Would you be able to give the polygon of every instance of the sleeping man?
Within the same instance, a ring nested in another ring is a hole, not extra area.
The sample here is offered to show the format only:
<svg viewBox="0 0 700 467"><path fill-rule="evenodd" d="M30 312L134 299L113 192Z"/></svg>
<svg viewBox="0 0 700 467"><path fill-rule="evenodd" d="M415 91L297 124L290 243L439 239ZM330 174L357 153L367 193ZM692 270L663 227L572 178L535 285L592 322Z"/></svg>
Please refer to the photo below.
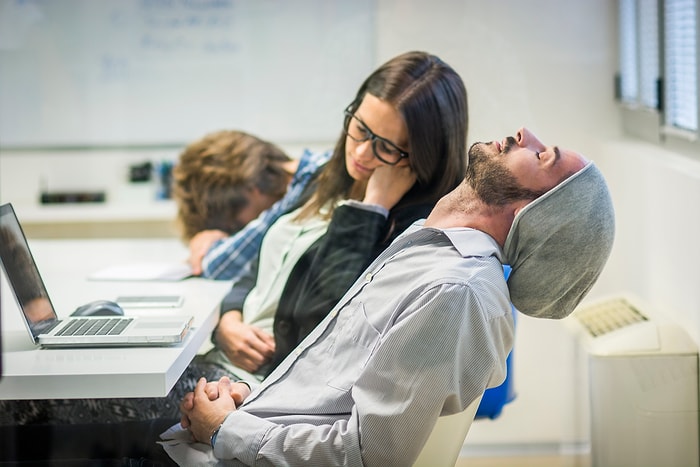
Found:
<svg viewBox="0 0 700 467"><path fill-rule="evenodd" d="M182 465L205 462L239 465L411 465L419 454L439 416L461 412L487 388L500 384L505 376L506 358L513 344L514 325L511 312L511 303L521 312L535 317L561 318L569 314L591 288L608 259L614 236L614 212L606 183L595 165L576 152L544 144L525 128L502 140L475 144L470 148L468 169L463 183L439 201L427 219L414 224L374 261L316 329L256 388L224 378L217 382L200 380L194 392L186 395L181 404L183 431L163 445L170 456ZM503 264L513 267L507 284L503 276Z"/></svg>

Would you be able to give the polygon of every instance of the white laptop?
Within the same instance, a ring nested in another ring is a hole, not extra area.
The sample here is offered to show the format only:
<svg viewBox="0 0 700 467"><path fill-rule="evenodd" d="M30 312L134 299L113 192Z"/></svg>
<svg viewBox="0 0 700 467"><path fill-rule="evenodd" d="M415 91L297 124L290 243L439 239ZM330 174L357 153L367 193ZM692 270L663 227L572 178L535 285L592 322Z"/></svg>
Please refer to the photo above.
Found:
<svg viewBox="0 0 700 467"><path fill-rule="evenodd" d="M46 348L55 347L89 347L164 346L178 344L183 340L189 331L193 317L176 316L172 317L102 316L73 316L59 320L32 255L22 228L18 220L12 205L8 203L0 206L0 261L23 317L31 338L34 343Z"/></svg>

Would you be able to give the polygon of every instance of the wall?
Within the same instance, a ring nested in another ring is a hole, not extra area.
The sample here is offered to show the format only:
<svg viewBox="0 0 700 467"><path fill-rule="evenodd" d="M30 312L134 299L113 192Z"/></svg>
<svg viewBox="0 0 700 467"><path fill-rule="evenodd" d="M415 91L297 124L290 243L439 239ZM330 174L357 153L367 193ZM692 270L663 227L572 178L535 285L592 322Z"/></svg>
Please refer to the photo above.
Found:
<svg viewBox="0 0 700 467"><path fill-rule="evenodd" d="M180 234L175 224L176 206L172 200L159 198L155 176L148 182L129 183L129 167L149 162L155 165L165 162L175 162L183 148L174 146L169 148L147 149L71 149L47 151L43 150L0 150L0 203L12 202L28 237L39 238L84 237L110 237L117 238L140 237L172 237ZM53 192L105 192L106 201L101 203L39 205L40 194L47 190ZM328 146L320 143L312 143L301 146L292 144L279 145L293 157L300 155L303 148L324 149Z"/></svg>
<svg viewBox="0 0 700 467"><path fill-rule="evenodd" d="M497 138L524 124L548 141L576 148L597 162L607 178L616 208L617 234L610 262L588 299L622 293L635 294L665 318L682 326L700 346L700 271L697 266L700 257L700 209L700 161L622 137L619 111L612 96L612 78L616 68L616 1L538 1L448 2L452 8L426 7L420 1L381 1L379 22L390 32L379 36L378 58L388 57L405 48L424 48L438 53L462 73L470 93L470 140ZM585 449L589 439L585 356L559 323L522 318L518 322L514 373L518 397L495 421L477 421L472 427L463 452L469 454L574 450Z"/></svg>
<svg viewBox="0 0 700 467"><path fill-rule="evenodd" d="M213 129L232 126L254 133L264 133L274 141L303 141L336 137L337 131L333 121L352 97L351 90L373 67L374 0L297 0L290 2L283 0L133 0L105 1L79 0L45 1L0 0L0 131L2 146L33 146L130 145L183 143Z"/></svg>
<svg viewBox="0 0 700 467"><path fill-rule="evenodd" d="M637 295L665 317L681 325L700 346L700 273L700 211L697 206L700 199L700 160L668 152L646 143L622 139L605 142L604 149L606 157L604 166L616 203L617 232L615 248L601 285L611 291L618 289L627 290Z"/></svg>
<svg viewBox="0 0 700 467"><path fill-rule="evenodd" d="M612 79L615 69L615 1L535 0L456 1L384 0L379 2L377 56L380 61L407 49L424 49L439 55L458 70L468 86L470 116L470 141L499 139L523 126L530 128L546 142L574 148L603 164L602 142L619 137L620 127L613 98ZM588 441L588 420L585 371L578 348L560 322L536 320L521 316L517 325L514 372L517 397L496 420L481 420L473 424L463 451L467 455L543 452L585 449ZM606 288L616 290L616 284L600 284ZM595 288L590 297L597 296Z"/></svg>
<svg viewBox="0 0 700 467"><path fill-rule="evenodd" d="M407 49L425 49L439 55L458 70L467 84L470 103L470 140L491 140L511 133L524 124L548 142L575 148L596 161L608 179L616 208L618 233L610 262L589 298L623 292L636 294L688 329L696 342L700 343L699 251L700 221L696 204L700 199L700 169L694 161L622 137L618 110L613 99L612 78L616 68L616 17L614 0L493 0L489 2L478 0L377 0L376 55L377 64ZM517 331L514 375L518 397L495 421L478 421L472 426L465 449L468 454L549 451L585 448L588 438L585 374L581 353L560 322L519 318ZM6 184L8 168L0 157L2 184ZM0 184L0 200L9 196ZM98 173L87 167L81 174Z"/></svg>

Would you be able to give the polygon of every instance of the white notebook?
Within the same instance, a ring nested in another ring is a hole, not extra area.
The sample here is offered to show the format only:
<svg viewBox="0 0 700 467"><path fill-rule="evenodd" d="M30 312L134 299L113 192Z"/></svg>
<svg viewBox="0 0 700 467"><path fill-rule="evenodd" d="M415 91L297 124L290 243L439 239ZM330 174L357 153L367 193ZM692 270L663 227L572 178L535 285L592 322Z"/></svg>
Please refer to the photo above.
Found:
<svg viewBox="0 0 700 467"><path fill-rule="evenodd" d="M93 280L117 281L124 280L131 281L135 280L142 281L178 281L186 278L192 276L192 271L190 266L184 262L155 262L138 262L113 265L95 272L88 276L88 279Z"/></svg>

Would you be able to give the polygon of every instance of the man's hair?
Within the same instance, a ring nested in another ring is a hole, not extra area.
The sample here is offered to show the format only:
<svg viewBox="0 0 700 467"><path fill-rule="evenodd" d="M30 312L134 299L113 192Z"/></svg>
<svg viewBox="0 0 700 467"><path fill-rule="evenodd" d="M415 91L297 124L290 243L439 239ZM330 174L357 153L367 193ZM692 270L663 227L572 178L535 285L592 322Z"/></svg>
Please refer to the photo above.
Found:
<svg viewBox="0 0 700 467"><path fill-rule="evenodd" d="M408 130L409 162L417 178L415 186L402 198L396 208L421 203L434 203L461 183L466 167L468 115L466 87L458 73L438 57L424 52L414 51L404 53L389 60L378 68L363 82L348 109L352 114L357 110L366 94L371 94L397 109L405 121ZM312 203L304 209L302 216L319 213L323 206L347 198L354 182L345 167L346 138L342 131L332 157L321 174L317 191ZM339 122L342 114L339 108Z"/></svg>
<svg viewBox="0 0 700 467"><path fill-rule="evenodd" d="M181 154L173 170L173 197L178 206L177 221L182 237L186 242L201 230L216 229L232 234L244 227L236 219L241 209L247 206L250 190L255 187L263 194L279 199L285 194L289 180L283 164L291 160L283 151L273 144L241 131L225 130L211 133L187 146Z"/></svg>

